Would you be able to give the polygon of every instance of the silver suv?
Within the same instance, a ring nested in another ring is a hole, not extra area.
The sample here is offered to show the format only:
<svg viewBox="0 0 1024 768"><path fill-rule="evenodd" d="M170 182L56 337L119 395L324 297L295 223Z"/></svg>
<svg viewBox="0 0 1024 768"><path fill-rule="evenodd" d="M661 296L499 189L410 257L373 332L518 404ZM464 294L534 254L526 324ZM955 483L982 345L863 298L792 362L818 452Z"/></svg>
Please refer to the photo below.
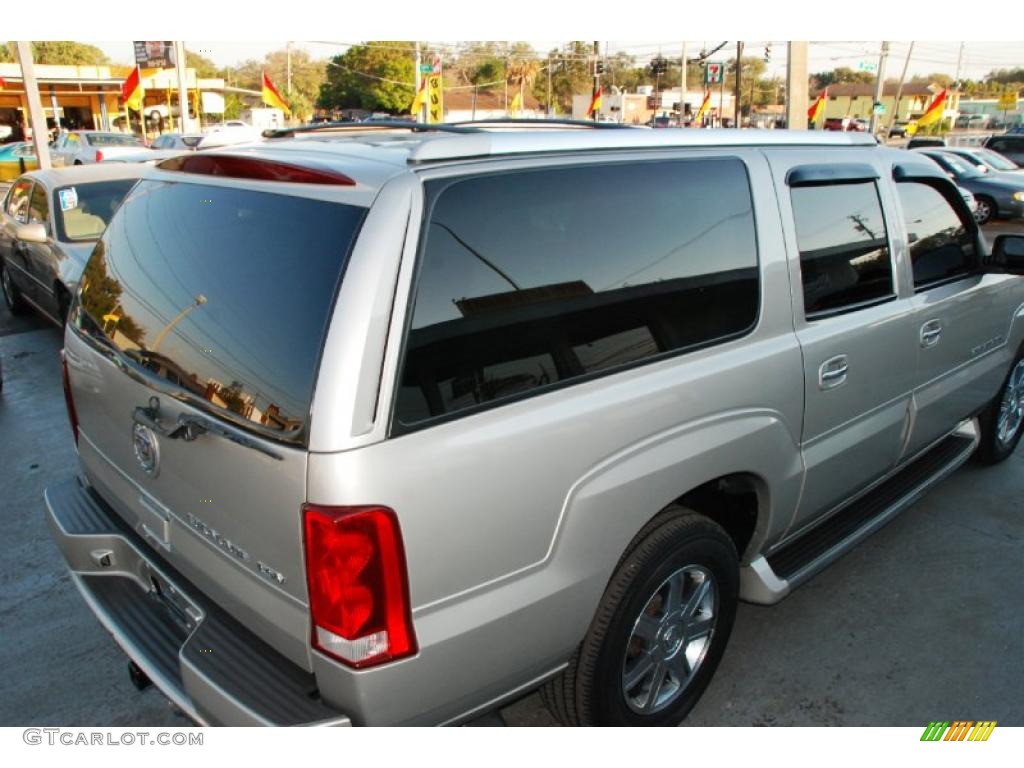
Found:
<svg viewBox="0 0 1024 768"><path fill-rule="evenodd" d="M255 146L175 157L151 169L127 197L91 257L65 333L65 383L82 476L45 492L49 521L82 596L130 658L138 681L150 679L185 712L202 723L450 724L467 721L538 688L561 721L573 724L663 724L680 722L706 688L726 648L739 599L773 604L877 529L976 453L988 463L1006 459L1020 440L1024 398L1024 238L1003 235L989 252L955 186L927 158L878 146L868 135L781 131L503 130L355 125L285 133Z"/></svg>

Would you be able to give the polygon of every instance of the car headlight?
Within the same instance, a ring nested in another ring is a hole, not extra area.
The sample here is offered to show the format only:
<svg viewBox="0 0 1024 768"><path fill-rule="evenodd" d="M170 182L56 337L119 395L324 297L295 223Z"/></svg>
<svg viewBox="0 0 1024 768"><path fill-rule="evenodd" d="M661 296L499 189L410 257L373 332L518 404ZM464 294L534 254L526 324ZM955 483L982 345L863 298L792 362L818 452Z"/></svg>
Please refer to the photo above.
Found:
<svg viewBox="0 0 1024 768"><path fill-rule="evenodd" d="M1020 202L1024 202L1024 191L1018 191L1014 192L1012 196L1014 200Z"/></svg>

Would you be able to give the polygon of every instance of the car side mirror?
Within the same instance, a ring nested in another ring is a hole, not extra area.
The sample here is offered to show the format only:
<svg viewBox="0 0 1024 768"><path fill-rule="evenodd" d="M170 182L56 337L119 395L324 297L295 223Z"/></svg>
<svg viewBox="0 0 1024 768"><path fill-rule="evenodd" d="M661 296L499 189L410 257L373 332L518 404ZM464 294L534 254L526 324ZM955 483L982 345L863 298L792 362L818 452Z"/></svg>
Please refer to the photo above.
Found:
<svg viewBox="0 0 1024 768"><path fill-rule="evenodd" d="M1008 274L1024 275L1024 235L999 235L994 242L992 256L992 264Z"/></svg>
<svg viewBox="0 0 1024 768"><path fill-rule="evenodd" d="M46 227L43 223L33 222L18 225L15 229L15 236L18 241L29 243L47 243L47 232Z"/></svg>

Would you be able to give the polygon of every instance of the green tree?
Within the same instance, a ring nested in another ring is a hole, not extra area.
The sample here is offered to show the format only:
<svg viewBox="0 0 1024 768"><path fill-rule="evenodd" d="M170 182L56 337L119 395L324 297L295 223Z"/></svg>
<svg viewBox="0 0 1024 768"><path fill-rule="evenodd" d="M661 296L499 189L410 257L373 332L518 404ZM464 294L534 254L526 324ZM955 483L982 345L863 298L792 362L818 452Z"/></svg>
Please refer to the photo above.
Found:
<svg viewBox="0 0 1024 768"><path fill-rule="evenodd" d="M811 79L814 86L812 90L818 90L827 86L840 83L871 83L875 82L875 75L869 72L858 71L848 67L837 67L832 70L812 74Z"/></svg>
<svg viewBox="0 0 1024 768"><path fill-rule="evenodd" d="M196 70L197 77L202 78L215 78L222 77L222 70L216 66L213 61L198 53L186 49L185 54L186 66Z"/></svg>
<svg viewBox="0 0 1024 768"><path fill-rule="evenodd" d="M574 41L560 49L550 51L551 69L551 100L556 112L564 115L572 113L572 97L577 94L589 94L592 88L593 78L589 69L587 57L592 51L590 44L580 41ZM534 80L532 92L541 104L547 106L547 77L540 76Z"/></svg>
<svg viewBox="0 0 1024 768"><path fill-rule="evenodd" d="M326 77L319 90L319 105L328 108L378 110L395 114L409 111L414 97L414 58L412 46L407 42L373 41L366 44L353 46L327 64Z"/></svg>
<svg viewBox="0 0 1024 768"><path fill-rule="evenodd" d="M34 63L39 64L64 65L100 65L110 63L108 57L96 46L89 44L72 41L41 41L31 43ZM0 44L0 62L15 62L13 45L7 44Z"/></svg>

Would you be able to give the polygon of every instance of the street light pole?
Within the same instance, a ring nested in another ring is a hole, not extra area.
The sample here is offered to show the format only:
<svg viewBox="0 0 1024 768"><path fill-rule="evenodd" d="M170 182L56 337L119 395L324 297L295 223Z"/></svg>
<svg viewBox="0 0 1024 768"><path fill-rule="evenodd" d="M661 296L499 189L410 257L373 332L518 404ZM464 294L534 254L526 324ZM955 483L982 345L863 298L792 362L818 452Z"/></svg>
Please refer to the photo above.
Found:
<svg viewBox="0 0 1024 768"><path fill-rule="evenodd" d="M194 297L193 302L182 309L161 331L156 338L150 351L154 353L158 352L160 346L169 332L176 325L190 312L196 308L203 305L208 301L204 294L199 294Z"/></svg>
<svg viewBox="0 0 1024 768"><path fill-rule="evenodd" d="M914 41L910 41L908 50L903 69L902 70L895 97L892 114L887 124L890 131L895 122L898 117L898 110L902 94L902 92L910 61L912 52L914 47Z"/></svg>
<svg viewBox="0 0 1024 768"><path fill-rule="evenodd" d="M787 128L791 130L806 130L808 120L807 116L808 102L808 41L790 41L787 45L786 106Z"/></svg>
<svg viewBox="0 0 1024 768"><path fill-rule="evenodd" d="M25 92L29 108L30 123L32 131L36 158L40 169L49 169L51 165L47 139L48 135L46 122L41 102L38 85L34 71L34 63L30 42L20 41L15 44L20 65Z"/></svg>
<svg viewBox="0 0 1024 768"><path fill-rule="evenodd" d="M875 135L878 122L878 114L876 111L877 105L881 104L884 80L884 71L886 59L889 51L889 42L883 41L881 45L881 50L875 86L871 117L870 118L869 130L872 136Z"/></svg>

